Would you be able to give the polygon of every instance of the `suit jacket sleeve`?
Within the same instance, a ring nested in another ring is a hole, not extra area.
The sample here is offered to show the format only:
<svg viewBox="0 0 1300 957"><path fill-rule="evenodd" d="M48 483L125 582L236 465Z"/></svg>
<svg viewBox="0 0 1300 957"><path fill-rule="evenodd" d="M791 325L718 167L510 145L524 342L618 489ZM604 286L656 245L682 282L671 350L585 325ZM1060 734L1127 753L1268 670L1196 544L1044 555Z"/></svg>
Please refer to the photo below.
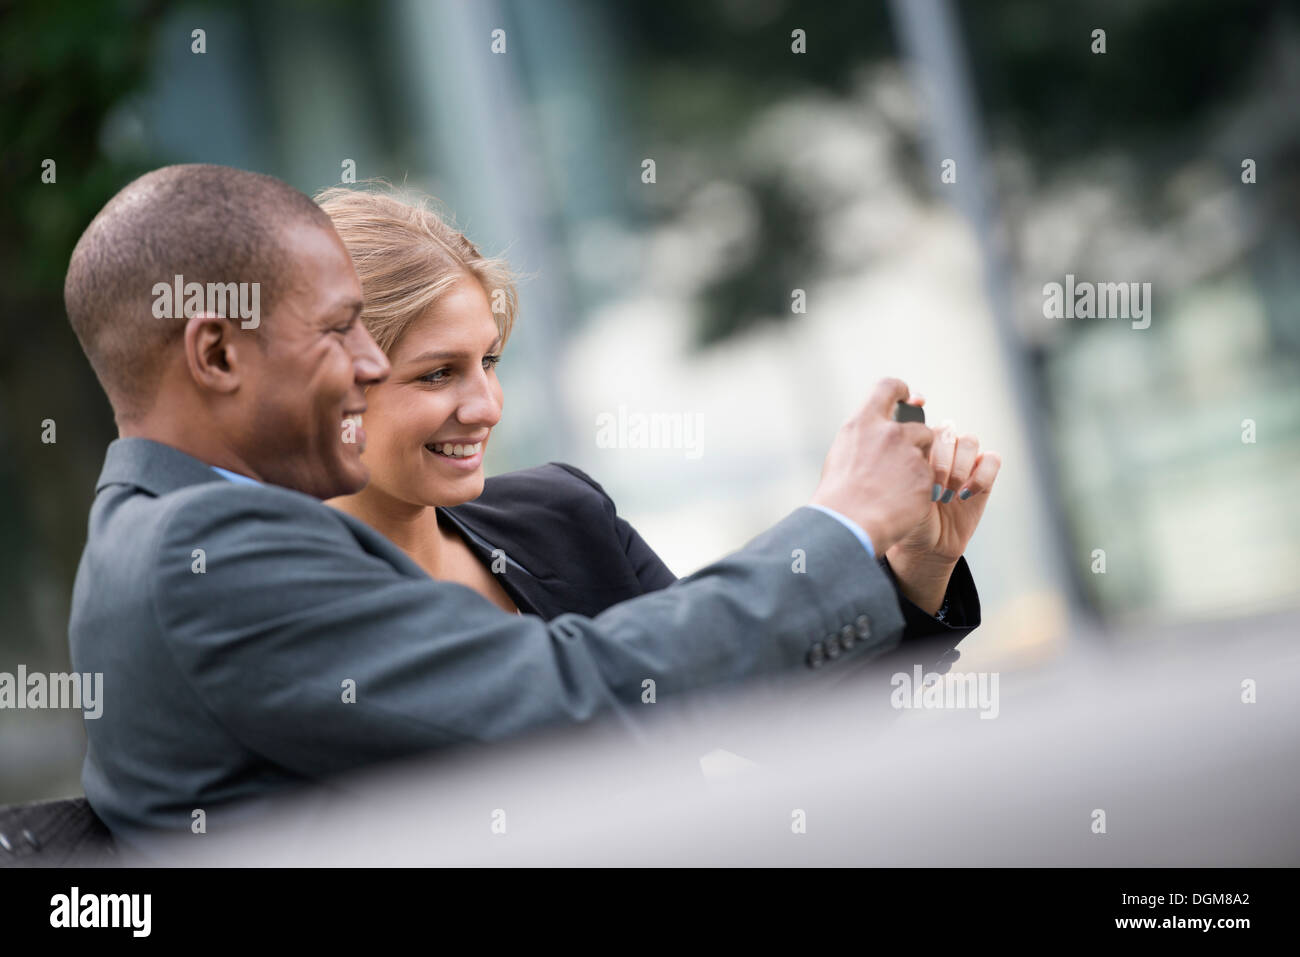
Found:
<svg viewBox="0 0 1300 957"><path fill-rule="evenodd" d="M157 530L151 600L164 645L196 698L243 747L310 778L458 742L495 740L547 724L581 722L604 709L639 708L643 680L655 679L659 695L807 667L812 646L855 625L859 640L821 667L828 669L881 654L898 644L904 622L887 575L842 525L812 508L799 508L740 550L667 587L611 607L592 618L567 613L550 620L504 613L476 591L454 583L432 580L383 538L309 498L286 490L209 483L176 500ZM791 553L797 547L808 555L807 573L792 573ZM206 571L195 574L192 551L205 549Z"/></svg>
<svg viewBox="0 0 1300 957"><path fill-rule="evenodd" d="M959 559L950 578L944 599L943 619L939 619L927 613L904 595L895 574L886 557L882 555L876 559L895 593L904 621L904 627L897 653L888 660L899 665L913 660L939 671L947 671L959 656L954 647L981 623L979 598L971 572L964 556ZM653 591L670 585L676 578L653 550L627 521L617 515L613 501L600 484L584 471L566 463L553 463L582 479L601 495L613 520L625 551L645 591Z"/></svg>

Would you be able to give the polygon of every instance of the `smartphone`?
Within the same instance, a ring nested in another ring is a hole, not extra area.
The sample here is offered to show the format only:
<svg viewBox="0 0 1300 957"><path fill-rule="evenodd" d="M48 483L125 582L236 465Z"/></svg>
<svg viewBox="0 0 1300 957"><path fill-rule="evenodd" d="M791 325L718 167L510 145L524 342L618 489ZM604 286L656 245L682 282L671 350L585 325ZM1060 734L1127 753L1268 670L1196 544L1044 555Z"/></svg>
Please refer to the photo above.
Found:
<svg viewBox="0 0 1300 957"><path fill-rule="evenodd" d="M899 400L893 415L894 421L901 422L925 422L924 408Z"/></svg>

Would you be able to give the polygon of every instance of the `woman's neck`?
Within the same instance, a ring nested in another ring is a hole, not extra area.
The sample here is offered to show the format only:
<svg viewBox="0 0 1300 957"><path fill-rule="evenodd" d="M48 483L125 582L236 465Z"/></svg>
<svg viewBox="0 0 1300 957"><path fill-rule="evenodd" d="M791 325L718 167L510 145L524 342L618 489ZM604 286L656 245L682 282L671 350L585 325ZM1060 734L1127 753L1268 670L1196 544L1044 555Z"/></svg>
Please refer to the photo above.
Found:
<svg viewBox="0 0 1300 957"><path fill-rule="evenodd" d="M393 498L368 485L359 493L327 500L326 504L345 512L364 522L389 539L433 577L439 577L443 549L444 534L438 523L437 513L434 507L410 503Z"/></svg>

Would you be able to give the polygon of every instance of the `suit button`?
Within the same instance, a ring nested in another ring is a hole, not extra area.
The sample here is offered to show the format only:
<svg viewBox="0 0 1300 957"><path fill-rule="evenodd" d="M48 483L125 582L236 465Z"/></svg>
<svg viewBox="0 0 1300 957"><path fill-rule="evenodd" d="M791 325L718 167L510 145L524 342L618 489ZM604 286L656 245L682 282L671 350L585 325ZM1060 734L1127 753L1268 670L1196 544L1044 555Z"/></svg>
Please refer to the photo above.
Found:
<svg viewBox="0 0 1300 957"><path fill-rule="evenodd" d="M857 642L857 636L854 627L850 625L845 625L840 632L840 643L845 651L851 650Z"/></svg>
<svg viewBox="0 0 1300 957"><path fill-rule="evenodd" d="M857 617L855 621L855 630L858 638L865 640L869 638L871 633L870 625L870 621L867 615L864 614Z"/></svg>
<svg viewBox="0 0 1300 957"><path fill-rule="evenodd" d="M838 635L833 634L824 639L826 658L833 659L838 657L842 650Z"/></svg>
<svg viewBox="0 0 1300 957"><path fill-rule="evenodd" d="M808 653L807 658L808 666L816 668L823 664L825 660L825 652L821 641L813 644Z"/></svg>

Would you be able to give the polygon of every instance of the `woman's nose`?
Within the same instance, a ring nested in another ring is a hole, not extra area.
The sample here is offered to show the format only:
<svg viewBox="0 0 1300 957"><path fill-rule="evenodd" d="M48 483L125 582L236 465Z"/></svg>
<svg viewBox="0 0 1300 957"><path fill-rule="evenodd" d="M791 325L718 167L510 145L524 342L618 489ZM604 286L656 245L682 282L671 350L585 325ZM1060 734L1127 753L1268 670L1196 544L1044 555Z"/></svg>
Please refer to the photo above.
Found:
<svg viewBox="0 0 1300 957"><path fill-rule="evenodd" d="M458 418L467 423L494 426L501 418L502 403L499 397L499 390L491 380L489 372L485 372L473 378L473 385L462 399L458 412Z"/></svg>

